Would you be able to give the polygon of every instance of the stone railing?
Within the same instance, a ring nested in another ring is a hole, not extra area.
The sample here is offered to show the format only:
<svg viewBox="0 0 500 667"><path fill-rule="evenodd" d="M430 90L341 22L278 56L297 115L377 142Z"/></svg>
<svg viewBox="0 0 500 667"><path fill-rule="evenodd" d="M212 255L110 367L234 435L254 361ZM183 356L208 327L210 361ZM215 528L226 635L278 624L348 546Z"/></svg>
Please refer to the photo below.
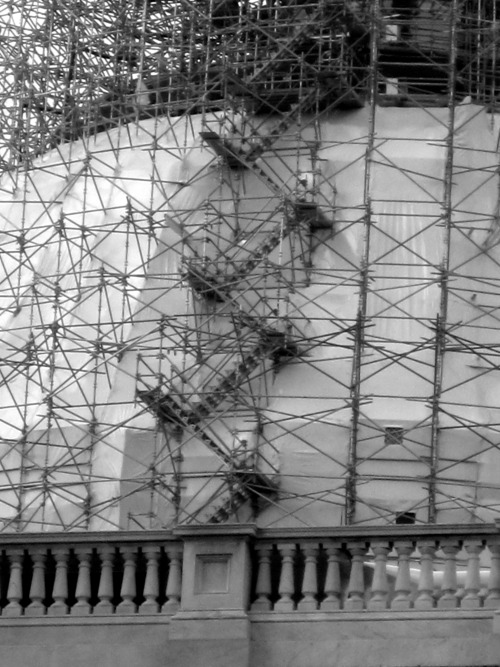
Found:
<svg viewBox="0 0 500 667"><path fill-rule="evenodd" d="M405 526L321 529L258 530L254 525L211 525L152 532L0 535L0 618L54 616L142 615L173 616L179 622L192 612L232 614L239 609L240 617L266 612L267 616L308 612L354 612L387 611L394 613L412 610L480 610L500 608L500 530L493 524L474 526Z"/></svg>
<svg viewBox="0 0 500 667"><path fill-rule="evenodd" d="M136 533L37 534L0 535L1 556L0 561L0 597L1 617L63 616L69 614L74 616L120 614L174 614L179 608L181 593L182 543L165 532Z"/></svg>
<svg viewBox="0 0 500 667"><path fill-rule="evenodd" d="M424 526L401 526L302 530L261 531L254 547L254 565L256 569L250 609L254 612L362 611L453 609L495 609L500 607L500 533L494 525Z"/></svg>

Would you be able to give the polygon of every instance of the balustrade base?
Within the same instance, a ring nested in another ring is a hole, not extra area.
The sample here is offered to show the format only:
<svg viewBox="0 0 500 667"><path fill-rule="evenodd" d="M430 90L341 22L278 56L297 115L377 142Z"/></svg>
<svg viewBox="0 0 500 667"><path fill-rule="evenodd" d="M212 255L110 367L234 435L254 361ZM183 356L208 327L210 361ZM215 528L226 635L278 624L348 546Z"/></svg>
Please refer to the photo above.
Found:
<svg viewBox="0 0 500 667"><path fill-rule="evenodd" d="M0 618L5 664L14 667L35 664L39 667L104 665L108 667L150 667L167 664L172 667L274 667L281 664L297 667L323 667L331 662L334 655L336 667L395 665L402 667L431 667L437 665L452 665L456 667L497 667L500 647L500 613L495 620L499 634L493 635L491 631L494 612L483 610L436 610L431 611L337 612L251 613L250 620L240 611L212 612L181 612L173 619L164 615L97 616L75 617L71 615L59 618L39 617Z"/></svg>
<svg viewBox="0 0 500 667"><path fill-rule="evenodd" d="M162 606L161 611L163 614L172 616L178 612L180 608L180 604L178 600L169 600Z"/></svg>
<svg viewBox="0 0 500 667"><path fill-rule="evenodd" d="M387 598L373 598L368 602L367 609L371 611L382 611L388 608L388 603Z"/></svg>
<svg viewBox="0 0 500 667"><path fill-rule="evenodd" d="M116 615L126 615L135 614L137 611L137 606L132 602L126 601L120 603L116 608Z"/></svg>
<svg viewBox="0 0 500 667"><path fill-rule="evenodd" d="M59 617L66 616L69 612L69 608L66 604L62 603L53 603L47 610L47 616L55 617ZM94 612L95 614L95 609Z"/></svg>
<svg viewBox="0 0 500 667"><path fill-rule="evenodd" d="M318 602L313 598L311 599L305 599L300 601L297 606L297 611L312 612L318 610Z"/></svg>
<svg viewBox="0 0 500 667"><path fill-rule="evenodd" d="M45 615L46 609L44 605L40 602L36 602L30 604L24 611L25 616L31 617L36 616L41 616Z"/></svg>
<svg viewBox="0 0 500 667"><path fill-rule="evenodd" d="M180 612L170 619L168 635L174 658L173 665L177 667L235 667L248 667L250 663L250 652L251 642L250 621L246 613L239 610L235 611L228 610L224 611Z"/></svg>
<svg viewBox="0 0 500 667"><path fill-rule="evenodd" d="M257 599L256 601L252 603L251 610L257 612L261 612L270 611L272 607L270 600L266 599Z"/></svg>
<svg viewBox="0 0 500 667"><path fill-rule="evenodd" d="M415 610L430 610L435 608L435 600L431 596L427 597L420 597L415 600L414 605Z"/></svg>
<svg viewBox="0 0 500 667"><path fill-rule="evenodd" d="M480 608L481 604L479 597L469 597L465 596L461 601L460 607L463 609L473 609Z"/></svg>
<svg viewBox="0 0 500 667"><path fill-rule="evenodd" d="M138 609L138 613L144 615L156 615L159 611L159 605L155 602L147 601L140 605Z"/></svg>
<svg viewBox="0 0 500 667"><path fill-rule="evenodd" d="M9 603L2 611L2 616L13 617L18 617L23 615L23 609L21 605L17 603Z"/></svg>
<svg viewBox="0 0 500 667"><path fill-rule="evenodd" d="M498 597L490 596L484 600L484 604L483 605L484 609L490 609L494 610L496 609L500 609L500 597Z"/></svg>
<svg viewBox="0 0 500 667"><path fill-rule="evenodd" d="M397 598L392 601L391 606L391 610L396 611L401 611L410 610L412 607L412 602L408 599L397 599Z"/></svg>
<svg viewBox="0 0 500 667"><path fill-rule="evenodd" d="M500 634L500 609L499 609L493 613L493 633L496 634Z"/></svg>
<svg viewBox="0 0 500 667"><path fill-rule="evenodd" d="M364 600L362 599L354 598L350 598L345 601L345 610L350 611L362 611L364 608Z"/></svg>
<svg viewBox="0 0 500 667"><path fill-rule="evenodd" d="M328 612L329 611L336 611L340 610L341 606L340 600L337 598L327 598L320 604L320 610Z"/></svg>
<svg viewBox="0 0 500 667"><path fill-rule="evenodd" d="M437 607L440 609L453 609L458 607L458 598L454 595L444 595L438 600Z"/></svg>
<svg viewBox="0 0 500 667"><path fill-rule="evenodd" d="M295 610L295 605L293 601L289 598L282 598L275 603L274 607L275 611L280 612L286 612Z"/></svg>
<svg viewBox="0 0 500 667"><path fill-rule="evenodd" d="M101 601L94 607L93 614L98 616L105 615L114 614L114 607L111 602Z"/></svg>
<svg viewBox="0 0 500 667"><path fill-rule="evenodd" d="M220 611L201 611L191 612L181 611L171 618L169 637L174 640L201 639L229 639L250 640L250 620L247 614L241 611Z"/></svg>
<svg viewBox="0 0 500 667"><path fill-rule="evenodd" d="M76 616L85 616L90 614L91 613L91 609L90 605L85 603L83 604L78 603L72 607L70 611L71 615Z"/></svg>

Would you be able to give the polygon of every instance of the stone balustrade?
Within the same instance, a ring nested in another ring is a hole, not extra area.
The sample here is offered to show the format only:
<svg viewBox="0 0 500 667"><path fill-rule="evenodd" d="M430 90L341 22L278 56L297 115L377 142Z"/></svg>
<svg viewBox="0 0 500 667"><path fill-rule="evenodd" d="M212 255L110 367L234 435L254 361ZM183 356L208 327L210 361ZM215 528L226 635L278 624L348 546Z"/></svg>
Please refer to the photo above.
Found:
<svg viewBox="0 0 500 667"><path fill-rule="evenodd" d="M274 531L261 531L254 548L254 583L250 608L252 612L377 611L394 611L444 609L500 609L500 535L494 526L457 526L396 526L386 529L374 527L330 530Z"/></svg>
<svg viewBox="0 0 500 667"><path fill-rule="evenodd" d="M496 525L450 526L409 526L263 530L253 525L212 525L205 526L183 526L173 531L59 534L21 534L0 536L0 618L53 616L160 615L181 618L183 613L202 612L246 613L295 614L302 612L405 612L410 611L500 609L500 531Z"/></svg>
<svg viewBox="0 0 500 667"><path fill-rule="evenodd" d="M1 617L71 616L121 614L163 614L172 615L180 608L183 544L167 533L83 534L73 535L6 535L0 538L0 597Z"/></svg>

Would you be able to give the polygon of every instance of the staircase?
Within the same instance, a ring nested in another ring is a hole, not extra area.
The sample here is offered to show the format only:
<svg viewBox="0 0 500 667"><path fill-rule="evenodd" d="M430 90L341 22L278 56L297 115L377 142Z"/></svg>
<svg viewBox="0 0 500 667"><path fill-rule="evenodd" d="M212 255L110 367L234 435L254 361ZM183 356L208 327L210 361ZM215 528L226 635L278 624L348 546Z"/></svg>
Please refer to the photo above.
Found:
<svg viewBox="0 0 500 667"><path fill-rule="evenodd" d="M189 283L192 289L199 295L218 302L224 302L230 298L230 293L237 288L240 282L251 275L261 262L294 230L298 230L305 227L307 231L323 228L330 229L334 222L328 219L316 203L298 200L286 199L284 220L274 224L259 244L252 251L251 256L240 262L237 261L237 254L242 251L237 240L224 250L223 256L214 260L195 258L185 261L184 266L184 277ZM222 262L229 268L223 274L218 267Z"/></svg>
<svg viewBox="0 0 500 667"><path fill-rule="evenodd" d="M258 342L250 352L246 353L238 364L228 373L222 376L196 406L188 407L188 401L171 387L159 387L138 392L136 397L158 416L161 422L175 428L189 431L195 435L224 463L228 470L228 486L223 503L208 522L216 523L228 517L229 513L248 500L255 502L276 492L276 485L263 474L255 470L255 453L251 453L242 460L237 460L235 454L214 440L207 432L203 422L209 419L216 418L218 409L264 361L271 359L275 367L298 354L296 346L287 340L285 335L270 329L261 329Z"/></svg>

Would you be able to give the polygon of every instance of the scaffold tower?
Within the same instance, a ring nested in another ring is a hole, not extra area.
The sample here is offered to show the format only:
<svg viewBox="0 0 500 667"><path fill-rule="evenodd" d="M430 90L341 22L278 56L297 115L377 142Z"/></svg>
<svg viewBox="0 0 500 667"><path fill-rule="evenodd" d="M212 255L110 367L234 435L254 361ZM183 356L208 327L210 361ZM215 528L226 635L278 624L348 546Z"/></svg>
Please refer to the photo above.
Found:
<svg viewBox="0 0 500 667"><path fill-rule="evenodd" d="M117 530L170 528L178 525L252 521L265 528L408 523L481 523L500 519L500 264L497 59L500 55L500 1L484 0L21 0L0 6L0 306L0 531Z"/></svg>

